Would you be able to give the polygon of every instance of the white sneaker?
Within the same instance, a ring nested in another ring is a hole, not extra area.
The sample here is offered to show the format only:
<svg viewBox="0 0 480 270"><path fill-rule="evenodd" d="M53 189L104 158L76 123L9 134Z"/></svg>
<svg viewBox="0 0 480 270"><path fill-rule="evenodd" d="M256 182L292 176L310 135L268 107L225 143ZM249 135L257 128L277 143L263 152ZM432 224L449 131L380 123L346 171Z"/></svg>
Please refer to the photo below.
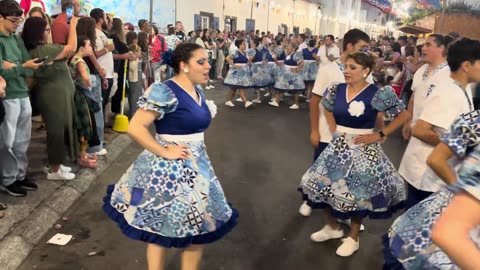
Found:
<svg viewBox="0 0 480 270"><path fill-rule="evenodd" d="M62 171L67 173L72 171L72 168L70 167L65 166L61 164L60 166L60 170L62 170ZM43 171L45 172L43 173L47 173L49 172L49 168L48 166L44 166Z"/></svg>
<svg viewBox="0 0 480 270"><path fill-rule="evenodd" d="M67 172L65 172L60 169L56 172L51 172L47 173L47 179L50 180L71 180L75 178L75 174Z"/></svg>
<svg viewBox="0 0 480 270"><path fill-rule="evenodd" d="M289 97L293 95L292 94L287 92L285 92L284 95L285 96Z"/></svg>
<svg viewBox="0 0 480 270"><path fill-rule="evenodd" d="M235 99L235 101L239 102L243 102L243 99L239 97L240 98Z"/></svg>
<svg viewBox="0 0 480 270"><path fill-rule="evenodd" d="M351 219L345 220L337 219L337 221L346 225L350 227L351 227ZM365 230L365 226L362 224L360 227L360 231L364 231Z"/></svg>
<svg viewBox="0 0 480 270"><path fill-rule="evenodd" d="M209 87L211 86L205 86L205 90L206 88L207 90L212 88Z"/></svg>
<svg viewBox="0 0 480 270"><path fill-rule="evenodd" d="M214 81L210 79L209 82L209 83L213 83Z"/></svg>
<svg viewBox="0 0 480 270"><path fill-rule="evenodd" d="M307 98L307 96L303 94L300 94L299 97L303 98Z"/></svg>
<svg viewBox="0 0 480 270"><path fill-rule="evenodd" d="M275 100L273 100L269 102L269 105L276 107L279 107L278 101L277 103Z"/></svg>
<svg viewBox="0 0 480 270"><path fill-rule="evenodd" d="M265 97L269 97L270 95L271 94L267 92L264 96Z"/></svg>
<svg viewBox="0 0 480 270"><path fill-rule="evenodd" d="M288 108L290 108L290 109L294 110L298 110L299 108L300 107L296 104L294 104Z"/></svg>
<svg viewBox="0 0 480 270"><path fill-rule="evenodd" d="M260 99L255 99L251 101L254 103L261 104L262 103Z"/></svg>
<svg viewBox="0 0 480 270"><path fill-rule="evenodd" d="M336 239L340 238L344 236L344 233L342 229L335 230L330 227L330 225L326 224L321 230L314 233L310 235L311 240L315 242L323 242L332 239Z"/></svg>
<svg viewBox="0 0 480 270"><path fill-rule="evenodd" d="M210 89L214 89L216 87L214 85L210 85Z"/></svg>
<svg viewBox="0 0 480 270"><path fill-rule="evenodd" d="M339 256L346 257L350 256L359 249L359 240L358 242L354 240L350 237L347 238L341 240L343 241L342 245L336 250L336 254Z"/></svg>
<svg viewBox="0 0 480 270"><path fill-rule="evenodd" d="M250 107L253 103L254 102L248 101L246 102L245 103L245 108L246 108Z"/></svg>
<svg viewBox="0 0 480 270"><path fill-rule="evenodd" d="M230 107L234 107L236 105L231 101L227 101L226 100L225 105Z"/></svg>
<svg viewBox="0 0 480 270"><path fill-rule="evenodd" d="M258 89L261 91L265 91L267 89L263 88Z"/></svg>
<svg viewBox="0 0 480 270"><path fill-rule="evenodd" d="M107 150L104 148L103 149L95 153L92 153L98 156L104 156L108 154Z"/></svg>
<svg viewBox="0 0 480 270"><path fill-rule="evenodd" d="M308 207L306 200L300 207L299 209L299 213L303 216L307 217L311 215L312 209L309 205Z"/></svg>

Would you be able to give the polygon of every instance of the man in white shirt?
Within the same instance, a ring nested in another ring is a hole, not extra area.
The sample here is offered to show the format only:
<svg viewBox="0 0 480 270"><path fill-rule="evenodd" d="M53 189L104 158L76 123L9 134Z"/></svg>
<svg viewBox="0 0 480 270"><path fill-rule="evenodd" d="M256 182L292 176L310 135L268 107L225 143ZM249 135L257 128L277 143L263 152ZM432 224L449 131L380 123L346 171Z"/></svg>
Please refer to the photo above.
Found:
<svg viewBox="0 0 480 270"><path fill-rule="evenodd" d="M298 41L299 45L298 50L301 51L306 48L308 48L307 41L306 43L306 38L305 34L300 34L298 37Z"/></svg>
<svg viewBox="0 0 480 270"><path fill-rule="evenodd" d="M324 109L321 104L321 100L324 95L327 88L333 84L345 83L343 71L344 71L345 60L348 54L360 51L368 46L369 40L369 36L361 30L353 29L344 34L343 53L337 61L328 64L322 67L322 71L318 73L312 92L312 95L310 103L310 126L311 128L310 141L315 150L314 155L314 161L317 159L332 139L332 135L326 118L324 113ZM304 216L309 216L311 213L311 208L305 203L303 203L299 210L300 214ZM366 81L373 83L373 76L370 74Z"/></svg>
<svg viewBox="0 0 480 270"><path fill-rule="evenodd" d="M102 106L104 113L113 84L114 70L114 61L112 52L115 48L112 40L107 37L103 31L108 29L107 20L107 15L102 9L96 8L91 11L90 16L96 21L96 25L95 56L97 57L97 61L101 68L105 70L106 74L105 78L108 83L108 87L102 87Z"/></svg>
<svg viewBox="0 0 480 270"><path fill-rule="evenodd" d="M426 160L439 140L437 134L435 139L426 141L424 133L429 129L429 135L438 120L434 121L435 115L429 115L432 113L439 113L434 110L432 112L432 106L443 105L434 100L443 100L436 97L430 101L429 98L434 97L433 93L441 86L443 80L450 77L450 69L446 61L447 47L451 39L441 35L432 35L427 38L422 50L424 65L415 73L412 85L413 94L409 102L408 109L412 116L412 119L404 125L404 138L410 140L406 149L400 165L399 172L408 183L408 190L407 207L409 208L429 196L431 192L420 190L420 184L423 176L427 168ZM416 131L410 139L411 127L415 127ZM438 108L446 111L449 106ZM458 109L454 113L458 116ZM428 110L423 114L425 107ZM433 104L427 102L434 102Z"/></svg>
<svg viewBox="0 0 480 270"><path fill-rule="evenodd" d="M320 59L320 65L322 66L328 64L337 60L340 56L340 49L333 43L335 43L335 39L333 35L327 35L325 38L325 45L322 45L319 49L317 55ZM321 73L320 71L319 74Z"/></svg>

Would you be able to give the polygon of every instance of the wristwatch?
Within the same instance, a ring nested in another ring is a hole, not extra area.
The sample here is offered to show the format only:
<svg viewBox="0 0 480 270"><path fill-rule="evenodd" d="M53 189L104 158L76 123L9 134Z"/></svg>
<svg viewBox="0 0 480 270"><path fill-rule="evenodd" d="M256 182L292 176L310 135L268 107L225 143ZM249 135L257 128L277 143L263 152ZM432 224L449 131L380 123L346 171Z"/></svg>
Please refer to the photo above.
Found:
<svg viewBox="0 0 480 270"><path fill-rule="evenodd" d="M378 131L378 133L382 139L383 138L386 136L382 130Z"/></svg>

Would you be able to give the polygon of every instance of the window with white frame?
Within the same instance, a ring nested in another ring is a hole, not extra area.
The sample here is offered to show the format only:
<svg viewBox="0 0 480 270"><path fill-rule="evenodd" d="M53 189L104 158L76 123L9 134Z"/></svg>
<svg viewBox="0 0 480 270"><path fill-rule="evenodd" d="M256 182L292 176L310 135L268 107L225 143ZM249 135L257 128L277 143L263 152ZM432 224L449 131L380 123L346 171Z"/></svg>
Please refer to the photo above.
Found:
<svg viewBox="0 0 480 270"><path fill-rule="evenodd" d="M207 16L201 16L201 27L202 29L206 29L210 28L210 18Z"/></svg>

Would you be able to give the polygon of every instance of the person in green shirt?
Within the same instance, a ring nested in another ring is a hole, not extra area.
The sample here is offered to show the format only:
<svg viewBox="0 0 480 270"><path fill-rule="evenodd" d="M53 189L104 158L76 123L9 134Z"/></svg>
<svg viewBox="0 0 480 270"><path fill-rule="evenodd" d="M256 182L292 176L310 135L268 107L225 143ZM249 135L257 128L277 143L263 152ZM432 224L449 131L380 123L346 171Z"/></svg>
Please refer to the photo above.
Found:
<svg viewBox="0 0 480 270"><path fill-rule="evenodd" d="M31 109L26 78L32 76L32 71L36 69L44 63L37 63L37 59L31 59L20 37L15 34L16 29L21 25L24 20L22 17L23 12L18 3L14 0L1 0L0 5L0 76L4 78L6 82L5 96L3 103L5 110L5 117L4 121L0 126L0 189L14 196L25 196L28 190L37 190L37 185L26 178L26 174L28 165L27 150L31 139Z"/></svg>

